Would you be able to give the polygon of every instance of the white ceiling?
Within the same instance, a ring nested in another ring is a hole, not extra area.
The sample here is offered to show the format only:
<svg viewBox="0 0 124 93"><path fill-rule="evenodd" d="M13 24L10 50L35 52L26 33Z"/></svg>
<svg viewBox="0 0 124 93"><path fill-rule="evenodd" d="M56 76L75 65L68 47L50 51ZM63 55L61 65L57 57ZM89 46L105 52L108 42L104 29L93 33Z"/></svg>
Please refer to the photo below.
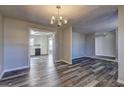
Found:
<svg viewBox="0 0 124 93"><path fill-rule="evenodd" d="M91 32L106 31L110 31L116 28L117 26L117 6L105 6L91 5L93 6L76 5L72 6L68 5L63 5L65 6L61 6L60 14L66 18L69 22L68 25L72 25L75 30L76 28L76 31L85 32ZM45 5L40 5L42 6L34 5L19 6L9 5L10 6L5 5L1 5L0 8L0 12L4 13L2 14L6 16L7 16L24 20L33 22L43 24L41 25L53 26L51 25L50 24L50 20L52 15L57 15L57 13L56 6L50 5L51 6Z"/></svg>

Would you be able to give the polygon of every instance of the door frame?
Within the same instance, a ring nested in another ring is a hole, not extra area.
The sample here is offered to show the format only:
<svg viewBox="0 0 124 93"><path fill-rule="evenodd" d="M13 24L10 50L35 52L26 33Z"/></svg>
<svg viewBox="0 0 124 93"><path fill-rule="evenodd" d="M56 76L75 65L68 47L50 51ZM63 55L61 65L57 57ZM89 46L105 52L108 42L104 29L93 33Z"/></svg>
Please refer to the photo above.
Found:
<svg viewBox="0 0 124 93"><path fill-rule="evenodd" d="M29 31L28 42L28 63L29 69L31 67L30 58L30 41L31 35L30 34L31 30L35 30L41 32L49 32L53 34L53 39L52 37L53 42L52 46L53 48L53 52L52 50L53 54L52 52L53 56L53 62L55 62L55 50L56 52L55 45L55 33L56 32L52 31L45 30L41 28L42 29L31 27L27 30Z"/></svg>

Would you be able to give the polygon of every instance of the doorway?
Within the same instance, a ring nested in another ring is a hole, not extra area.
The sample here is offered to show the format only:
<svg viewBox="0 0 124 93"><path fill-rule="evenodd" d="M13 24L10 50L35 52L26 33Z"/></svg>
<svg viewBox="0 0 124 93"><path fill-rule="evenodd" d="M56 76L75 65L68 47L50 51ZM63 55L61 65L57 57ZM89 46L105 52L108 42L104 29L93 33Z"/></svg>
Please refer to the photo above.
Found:
<svg viewBox="0 0 124 93"><path fill-rule="evenodd" d="M37 30L31 29L30 32L30 43L29 47L30 51L29 50L30 60L30 67L34 69L35 68L40 67L38 66L43 64L42 63L46 65L46 66L50 64L51 64L55 63L53 61L53 43L54 33L52 32Z"/></svg>

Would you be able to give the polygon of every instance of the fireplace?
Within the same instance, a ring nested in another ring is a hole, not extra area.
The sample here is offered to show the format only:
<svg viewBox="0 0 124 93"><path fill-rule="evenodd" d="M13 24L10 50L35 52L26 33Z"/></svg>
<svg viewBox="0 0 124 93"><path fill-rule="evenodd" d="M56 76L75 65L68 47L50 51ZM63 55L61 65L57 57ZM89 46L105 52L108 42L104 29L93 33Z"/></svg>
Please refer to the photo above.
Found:
<svg viewBox="0 0 124 93"><path fill-rule="evenodd" d="M35 56L40 56L41 54L41 49L39 48L35 48Z"/></svg>

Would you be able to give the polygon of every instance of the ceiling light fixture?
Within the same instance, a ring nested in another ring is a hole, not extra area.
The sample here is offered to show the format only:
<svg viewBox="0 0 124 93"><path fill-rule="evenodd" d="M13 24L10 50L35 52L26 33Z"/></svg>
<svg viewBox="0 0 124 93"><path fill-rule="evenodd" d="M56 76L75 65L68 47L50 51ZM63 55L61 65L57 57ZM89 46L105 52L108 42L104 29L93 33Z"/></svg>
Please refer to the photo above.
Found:
<svg viewBox="0 0 124 93"><path fill-rule="evenodd" d="M52 16L51 19L50 23L53 24L54 24L58 27L61 27L63 25L68 23L68 22L64 17L60 15L60 11L59 11L61 8L61 6L57 5L56 7L58 11L58 12L57 16Z"/></svg>

